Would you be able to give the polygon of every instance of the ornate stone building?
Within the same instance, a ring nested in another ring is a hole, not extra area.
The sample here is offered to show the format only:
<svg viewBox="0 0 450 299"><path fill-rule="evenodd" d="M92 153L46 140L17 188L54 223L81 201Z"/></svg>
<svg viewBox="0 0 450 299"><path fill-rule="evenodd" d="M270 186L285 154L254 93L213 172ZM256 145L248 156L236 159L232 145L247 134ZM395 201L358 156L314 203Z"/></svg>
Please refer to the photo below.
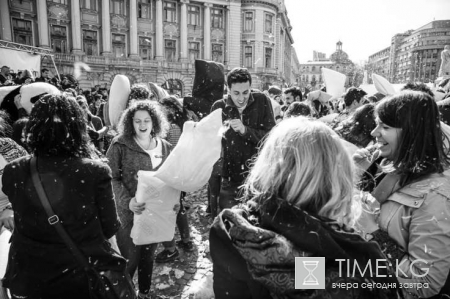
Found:
<svg viewBox="0 0 450 299"><path fill-rule="evenodd" d="M227 71L238 66L248 67L251 72L254 80L253 87L263 89L269 85L295 82L297 78L293 78L291 66L291 56L293 40L290 34L291 28L283 0L94 0L0 0L0 12L1 24L0 39L53 50L56 65L60 73L73 74L73 63L79 61L84 62L90 66L91 71L83 73L79 80L81 88L88 88L97 85L109 87L116 74L126 74L132 83L139 82L154 82L174 93L185 95L191 91L194 77L194 59L214 60L223 63ZM42 65L47 66L53 71L51 60L43 59Z"/></svg>
<svg viewBox="0 0 450 299"><path fill-rule="evenodd" d="M323 82L324 84L321 72L321 67L329 68L347 75L352 75L355 69L355 66L349 58L347 53L342 50L342 42L338 41L336 44L336 51L332 54L331 54L329 59L325 59L323 55L316 55L317 52L314 53L317 58L312 61L300 64L300 87L306 87L309 85L313 90L318 89ZM348 76L346 86L353 85L353 76Z"/></svg>
<svg viewBox="0 0 450 299"><path fill-rule="evenodd" d="M396 34L391 40L391 46L384 49L370 56L366 68L370 79L373 72L385 77L393 83L405 83L409 81L433 82L437 78L439 69L441 62L441 53L445 45L450 44L450 20L441 20L439 21L433 21L415 30L409 30L404 33Z"/></svg>

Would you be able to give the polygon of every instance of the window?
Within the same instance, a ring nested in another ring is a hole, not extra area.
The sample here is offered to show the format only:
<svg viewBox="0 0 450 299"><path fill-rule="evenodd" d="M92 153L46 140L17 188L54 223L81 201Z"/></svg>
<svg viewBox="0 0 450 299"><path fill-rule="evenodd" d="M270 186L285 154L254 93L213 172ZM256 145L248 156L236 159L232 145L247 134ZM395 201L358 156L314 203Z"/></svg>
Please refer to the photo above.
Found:
<svg viewBox="0 0 450 299"><path fill-rule="evenodd" d="M165 40L165 56L166 60L171 62L176 61L176 41L174 40Z"/></svg>
<svg viewBox="0 0 450 299"><path fill-rule="evenodd" d="M178 94L181 98L182 94L182 85L180 81L175 79L168 79L164 84L163 82L162 87L167 90L169 94L173 95Z"/></svg>
<svg viewBox="0 0 450 299"><path fill-rule="evenodd" d="M117 34L112 34L112 50L114 54L115 57L126 57L126 53L125 50L126 46L125 39L125 35Z"/></svg>
<svg viewBox="0 0 450 299"><path fill-rule="evenodd" d="M152 59L152 43L151 38L145 37L139 37L139 49L140 57L144 60L148 60Z"/></svg>
<svg viewBox="0 0 450 299"><path fill-rule="evenodd" d="M272 68L272 48L265 48L265 68Z"/></svg>
<svg viewBox="0 0 450 299"><path fill-rule="evenodd" d="M67 33L66 28L67 27L63 26L52 25L51 28L51 45L54 52L59 53L66 53L67 51Z"/></svg>
<svg viewBox="0 0 450 299"><path fill-rule="evenodd" d="M221 9L214 8L212 9L211 10L211 27L214 28L223 28L223 10Z"/></svg>
<svg viewBox="0 0 450 299"><path fill-rule="evenodd" d="M51 2L61 4L68 5L68 0L50 0Z"/></svg>
<svg viewBox="0 0 450 299"><path fill-rule="evenodd" d="M213 61L223 63L223 45L221 44L212 44L212 59Z"/></svg>
<svg viewBox="0 0 450 299"><path fill-rule="evenodd" d="M97 31L85 30L83 30L83 44L84 52L88 55L98 55L98 50L97 43L98 45L97 38Z"/></svg>
<svg viewBox="0 0 450 299"><path fill-rule="evenodd" d="M27 45L33 45L32 38L32 22L26 20L12 18L13 24L14 38L14 42Z"/></svg>
<svg viewBox="0 0 450 299"><path fill-rule="evenodd" d="M188 25L193 25L195 26L200 25L200 8L197 6L188 6Z"/></svg>
<svg viewBox="0 0 450 299"><path fill-rule="evenodd" d="M244 32L252 32L254 31L253 26L254 21L253 20L253 12L245 12L244 17Z"/></svg>
<svg viewBox="0 0 450 299"><path fill-rule="evenodd" d="M93 10L97 11L97 0L82 0L81 3L81 8Z"/></svg>
<svg viewBox="0 0 450 299"><path fill-rule="evenodd" d="M199 58L199 53L200 47L198 42L189 42L189 59L190 61L194 61Z"/></svg>
<svg viewBox="0 0 450 299"><path fill-rule="evenodd" d="M164 2L164 21L169 22L176 22L176 4L172 2Z"/></svg>
<svg viewBox="0 0 450 299"><path fill-rule="evenodd" d="M138 17L141 18L147 19L151 19L151 0L139 0L138 3Z"/></svg>
<svg viewBox="0 0 450 299"><path fill-rule="evenodd" d="M125 0L110 0L110 12L114 14L121 15L126 15L126 13Z"/></svg>
<svg viewBox="0 0 450 299"><path fill-rule="evenodd" d="M244 53L244 65L245 67L250 68L252 67L252 57L253 59L252 51L252 47L250 46L245 46Z"/></svg>
<svg viewBox="0 0 450 299"><path fill-rule="evenodd" d="M269 14L265 14L265 33L273 34L273 15Z"/></svg>

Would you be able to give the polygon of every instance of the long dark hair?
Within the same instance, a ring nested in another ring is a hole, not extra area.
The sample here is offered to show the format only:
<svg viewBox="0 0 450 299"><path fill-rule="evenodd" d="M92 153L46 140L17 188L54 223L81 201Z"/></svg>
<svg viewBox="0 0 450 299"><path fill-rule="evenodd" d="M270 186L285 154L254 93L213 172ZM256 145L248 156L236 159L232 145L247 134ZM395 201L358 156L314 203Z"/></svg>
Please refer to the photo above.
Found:
<svg viewBox="0 0 450 299"><path fill-rule="evenodd" d="M365 147L374 139L371 135L371 133L376 127L374 112L374 105L370 103L357 108L353 114L341 123L343 125L334 129L342 138L361 147Z"/></svg>
<svg viewBox="0 0 450 299"><path fill-rule="evenodd" d="M438 108L433 98L427 93L416 91L404 91L404 92L383 100L376 106L375 113L383 123L391 127L402 129L400 136L399 145L392 161L392 165L397 172L402 175L401 185L404 185L425 175L433 173L442 173L450 164L449 150L444 144L444 139L448 139L441 130L439 112Z"/></svg>
<svg viewBox="0 0 450 299"><path fill-rule="evenodd" d="M64 95L46 95L36 102L31 112L26 128L27 143L32 153L38 156L42 155L91 158L96 158L98 157L93 146L90 142L87 132L86 125L83 113L80 107L77 103L74 98L68 97Z"/></svg>

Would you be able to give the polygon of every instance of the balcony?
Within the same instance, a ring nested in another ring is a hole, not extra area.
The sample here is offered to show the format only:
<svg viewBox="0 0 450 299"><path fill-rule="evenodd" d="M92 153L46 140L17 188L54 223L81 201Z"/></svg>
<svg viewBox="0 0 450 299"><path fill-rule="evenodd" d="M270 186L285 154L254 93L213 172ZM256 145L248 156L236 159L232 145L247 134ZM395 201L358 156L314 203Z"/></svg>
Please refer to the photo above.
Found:
<svg viewBox="0 0 450 299"><path fill-rule="evenodd" d="M261 73L275 75L277 74L277 69L273 68L257 67L256 70L257 73Z"/></svg>
<svg viewBox="0 0 450 299"><path fill-rule="evenodd" d="M71 63L75 62L75 56L70 54L62 53L55 53L54 55L55 61L61 62L59 61L66 62L71 62Z"/></svg>
<svg viewBox="0 0 450 299"><path fill-rule="evenodd" d="M179 70L184 69L189 70L194 69L194 62L182 62L176 61L172 62L152 60L140 60L125 58L114 57L104 56L90 56L86 55L80 56L70 54L62 53L55 53L55 62L58 63L68 64L72 64L76 61L81 61L89 65L94 66L96 65L101 66L105 65L121 67L146 68L156 68L160 67Z"/></svg>

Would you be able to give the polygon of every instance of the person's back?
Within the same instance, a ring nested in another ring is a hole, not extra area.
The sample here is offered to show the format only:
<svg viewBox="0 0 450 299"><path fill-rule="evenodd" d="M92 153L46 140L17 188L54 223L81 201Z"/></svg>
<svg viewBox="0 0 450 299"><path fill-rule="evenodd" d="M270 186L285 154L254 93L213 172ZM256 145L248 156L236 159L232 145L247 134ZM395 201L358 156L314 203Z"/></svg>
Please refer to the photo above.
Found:
<svg viewBox="0 0 450 299"><path fill-rule="evenodd" d="M125 260L110 253L107 239L112 237L120 226L112 191L111 170L104 162L93 160L95 156L93 148L89 144L81 109L74 100L59 96L49 95L38 101L33 108L27 127L28 143L33 154L33 159L37 159L37 172L51 206L66 230L85 256L95 267L113 270L113 266L120 270L125 266ZM56 230L49 222L48 217L42 205L32 180L30 163L31 155L13 161L5 167L3 178L3 190L10 200L14 213L15 227L11 243L8 267L3 286L9 288L16 297L37 298L89 298L89 290L86 273L83 267L75 258ZM71 127L66 126L70 119L73 123Z"/></svg>

